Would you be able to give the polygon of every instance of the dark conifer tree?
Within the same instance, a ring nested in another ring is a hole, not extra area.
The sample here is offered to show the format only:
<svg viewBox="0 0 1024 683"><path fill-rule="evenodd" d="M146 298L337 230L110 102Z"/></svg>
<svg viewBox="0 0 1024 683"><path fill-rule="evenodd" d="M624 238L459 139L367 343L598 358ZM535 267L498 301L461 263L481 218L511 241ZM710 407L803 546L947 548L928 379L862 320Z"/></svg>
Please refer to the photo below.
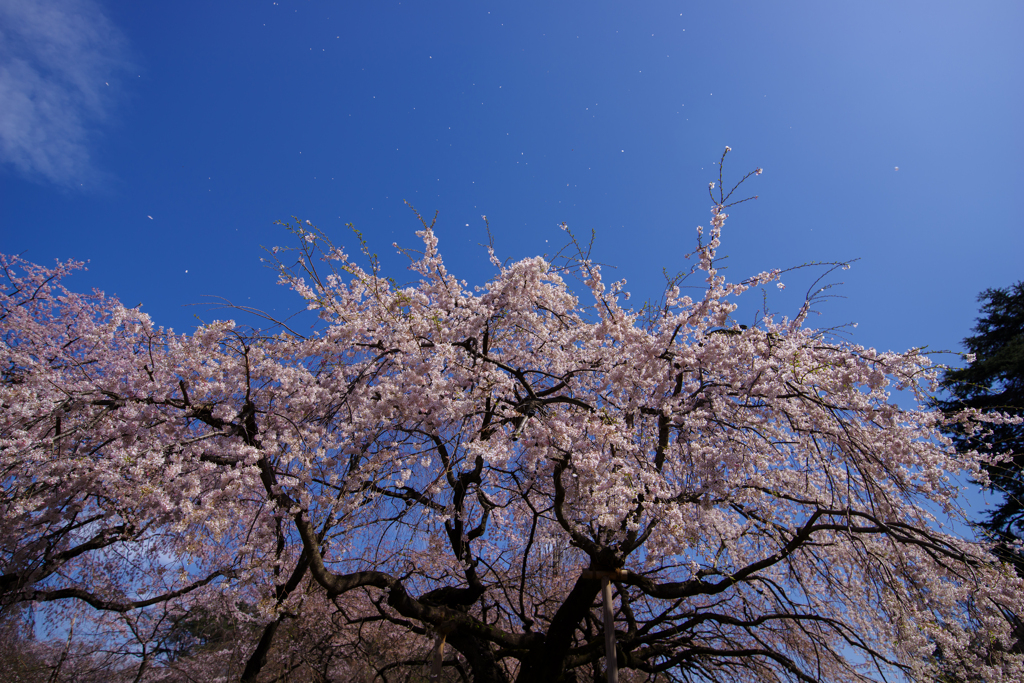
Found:
<svg viewBox="0 0 1024 683"><path fill-rule="evenodd" d="M967 351L975 356L965 368L947 370L942 383L950 395L949 399L938 403L944 411L951 412L967 407L1024 416L1024 280L1006 288L985 290L979 296L981 314L971 336L964 340ZM962 431L952 433L960 450L976 449L982 452L1013 452L1013 459L989 467L992 488L1005 497L981 524L995 538L1003 541L1002 550L1006 558L1014 562L1019 573L1024 577L1024 555L1013 549L1012 542L1024 538L1024 425L1020 424L995 425L988 436L971 436Z"/></svg>

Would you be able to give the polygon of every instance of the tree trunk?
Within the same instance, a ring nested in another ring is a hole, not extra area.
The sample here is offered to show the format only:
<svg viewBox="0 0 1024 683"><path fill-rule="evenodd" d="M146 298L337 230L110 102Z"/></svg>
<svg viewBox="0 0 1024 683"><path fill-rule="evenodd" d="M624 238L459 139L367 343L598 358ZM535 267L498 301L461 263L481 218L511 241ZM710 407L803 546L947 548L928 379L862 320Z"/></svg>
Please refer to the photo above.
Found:
<svg viewBox="0 0 1024 683"><path fill-rule="evenodd" d="M447 642L465 657L471 669L473 683L510 683L503 667L496 661L490 644L477 638L459 632L455 630L447 636Z"/></svg>
<svg viewBox="0 0 1024 683"><path fill-rule="evenodd" d="M574 683L577 679L575 671L566 671L565 666L566 657L573 644L573 636L584 617L590 610L601 587L599 580L580 578L555 615L541 647L535 649L523 661L515 683Z"/></svg>

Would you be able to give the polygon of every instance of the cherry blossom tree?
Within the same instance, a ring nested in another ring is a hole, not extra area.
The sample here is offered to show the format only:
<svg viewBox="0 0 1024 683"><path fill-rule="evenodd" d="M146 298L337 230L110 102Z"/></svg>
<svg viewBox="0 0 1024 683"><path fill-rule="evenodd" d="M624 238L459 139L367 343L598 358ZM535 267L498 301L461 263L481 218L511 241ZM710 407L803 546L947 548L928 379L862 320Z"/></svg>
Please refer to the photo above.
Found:
<svg viewBox="0 0 1024 683"><path fill-rule="evenodd" d="M935 377L920 353L882 353L825 337L803 326L807 307L793 321L768 317L746 329L730 323L731 298L778 277L770 272L731 286L714 269L725 201L715 205L709 241L697 251L707 290L695 301L672 288L657 315L646 321L620 305L621 284L604 285L598 267L580 262L595 305L583 308L548 262L533 258L507 266L482 292L472 292L444 270L431 228L424 229L425 254L413 264L422 281L404 289L354 265L327 243L324 256L341 266L338 273L319 275L307 250L291 283L330 324L316 357L328 361L331 346L341 351L324 380L334 385L337 449L294 458L296 484L340 472L330 491L363 491L368 534L350 535L349 546L318 554L315 531L334 510L336 497L314 485L282 485L276 500L292 514L317 581L333 596L363 585L381 589L392 618L454 628L447 641L467 658L477 680L564 680L578 667L597 667L603 646L595 606L599 582L579 576L582 569L621 570L616 586L619 660L622 667L692 679L869 680L858 659L878 672L923 677L935 649L985 680L1020 674L1003 615L1018 599L1017 581L980 546L944 532L939 517L959 514L951 475L980 476L977 458L960 459L939 432L940 414L898 408L886 392L893 385L923 400ZM978 658L974 633L988 641Z"/></svg>
<svg viewBox="0 0 1024 683"><path fill-rule="evenodd" d="M179 342L152 327L147 317L99 294L84 296L67 291L59 281L82 264L70 262L48 270L14 257L2 257L0 263L7 280L0 316L3 327L2 424L3 509L1 542L4 561L0 590L5 602L78 598L98 608L124 611L163 601L166 587L181 595L224 575L229 570L220 566L189 586L163 585L165 571L145 563L161 549L173 547L155 531L169 525L188 526L187 490L204 488L197 477L181 476L172 464L175 437L187 439L162 423L159 410L162 399L138 389L141 384L155 386L154 373L188 369L169 366L168 346ZM147 547L147 552L137 554L134 574L121 575L126 544ZM161 597L133 601L122 592L129 583L140 593L158 593ZM80 577L79 587L59 586L69 567Z"/></svg>
<svg viewBox="0 0 1024 683"><path fill-rule="evenodd" d="M291 225L299 246L273 254L282 278L320 319L307 333L283 325L260 333L221 321L185 337L154 328L145 316L102 297L79 297L52 284L64 272L6 260L12 294L4 302L2 407L4 600L86 604L134 625L138 680L223 660L217 675L256 681L269 674L331 680L404 679L440 655L445 678L486 682L599 680L605 650L596 571L613 574L616 656L624 680L737 681L867 681L895 677L924 681L953 670L965 680L1016 681L1024 675L1005 614L1022 612L1022 581L981 542L954 535L964 478L984 479L987 454L957 453L942 431L950 419L974 426L1007 421L1006 416L946 416L925 408L937 375L921 352L878 352L806 326L813 297L790 319L765 312L747 327L733 320L743 293L780 283L780 270L729 284L715 266L730 199L718 183L709 229L699 229L692 270L670 281L661 303L629 309L623 282L608 283L583 248L559 263L537 257L504 264L490 252L496 276L476 289L447 272L432 223L423 223L421 253L408 252L416 282L400 287L371 257L362 265L308 222ZM231 618L240 646L172 662L161 650L187 615ZM889 395L896 389L922 407L901 407Z"/></svg>
<svg viewBox="0 0 1024 683"><path fill-rule="evenodd" d="M225 413L233 404L250 405L234 394L244 373L251 341L234 332L232 323L213 323L186 337L154 327L147 316L99 293L83 295L69 291L60 281L84 264L69 262L45 269L16 257L0 257L6 284L0 303L1 373L0 468L4 474L0 484L0 607L6 616L26 603L55 608L42 613L61 631L80 617L78 632L115 644L128 663L139 662L139 677L160 655L175 626L195 610L236 617L239 604L284 602L299 580L287 581L296 568L281 537L280 521L267 512L256 469L241 466L254 455L244 432L249 413Z"/></svg>

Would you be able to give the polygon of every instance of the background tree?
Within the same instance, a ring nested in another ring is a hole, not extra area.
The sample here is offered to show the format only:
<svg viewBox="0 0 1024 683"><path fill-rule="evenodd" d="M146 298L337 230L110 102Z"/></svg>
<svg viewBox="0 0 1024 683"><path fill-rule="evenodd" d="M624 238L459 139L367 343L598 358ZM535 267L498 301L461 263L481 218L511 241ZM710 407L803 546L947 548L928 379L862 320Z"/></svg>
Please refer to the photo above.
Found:
<svg viewBox="0 0 1024 683"><path fill-rule="evenodd" d="M257 473L235 467L253 450L246 443L246 401L232 394L239 384L225 375L244 373L250 346L231 324L208 324L199 335L185 336L154 327L147 316L97 292L87 296L68 290L61 281L83 265L72 261L48 268L0 255L5 287L0 294L0 504L0 611L16 610L27 602L39 605L41 620L58 625L79 619L79 633L102 637L106 651L119 653L125 666L143 671L174 654L175 641L192 614L212 623L252 622L251 615L239 615L238 604L263 604L259 627L269 632L263 646L268 647L282 607L299 584L306 567L299 557L287 557L280 524L266 509ZM263 654L256 642L233 642L259 661Z"/></svg>
<svg viewBox="0 0 1024 683"><path fill-rule="evenodd" d="M989 412L996 411L1024 418L1024 280L1006 288L986 290L979 295L981 316L973 329L974 334L964 339L969 361L966 367L946 370L942 384L952 397L937 404L949 414L968 409ZM990 488L1002 494L1002 498L981 524L999 543L1001 555L1015 563L1018 573L1024 576L1024 556L1015 543L1024 539L1024 424L1018 422L992 425L983 433L953 428L950 432L958 449L964 451L977 450L986 454L1007 453L1011 457L986 466Z"/></svg>

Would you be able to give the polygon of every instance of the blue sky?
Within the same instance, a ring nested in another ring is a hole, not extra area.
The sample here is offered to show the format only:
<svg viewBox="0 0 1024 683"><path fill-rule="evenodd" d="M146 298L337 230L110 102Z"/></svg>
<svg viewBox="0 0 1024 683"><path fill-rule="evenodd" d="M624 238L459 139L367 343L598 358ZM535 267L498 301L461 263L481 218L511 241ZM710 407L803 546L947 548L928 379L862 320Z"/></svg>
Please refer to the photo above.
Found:
<svg viewBox="0 0 1024 683"><path fill-rule="evenodd" d="M582 234L597 231L596 258L616 266L637 300L659 294L662 269L678 270L711 206L706 190L724 146L731 145L726 178L764 167L748 184L759 199L732 210L723 241L731 278L812 261L858 259L817 325L857 322L853 341L881 349L956 348L977 316L976 293L1024 278L1024 141L1020 124L1024 117L1024 4L1017 2L465 2L187 1L170 3L81 0L0 0L0 250L46 264L57 258L88 259L90 271L71 280L75 289L98 287L148 311L158 323L186 332L197 320L232 316L202 304L211 294L281 314L297 302L260 263L261 245L289 244L276 219L310 219L353 249L343 224L353 222L401 281L403 266L390 244L416 245L417 222L402 200L437 218L442 251L457 275L479 284L493 272L479 243L487 242L481 214L488 215L500 256L516 258L552 251L562 241L561 221ZM809 280L794 274L775 306L792 313ZM739 313L753 315L756 293Z"/></svg>

